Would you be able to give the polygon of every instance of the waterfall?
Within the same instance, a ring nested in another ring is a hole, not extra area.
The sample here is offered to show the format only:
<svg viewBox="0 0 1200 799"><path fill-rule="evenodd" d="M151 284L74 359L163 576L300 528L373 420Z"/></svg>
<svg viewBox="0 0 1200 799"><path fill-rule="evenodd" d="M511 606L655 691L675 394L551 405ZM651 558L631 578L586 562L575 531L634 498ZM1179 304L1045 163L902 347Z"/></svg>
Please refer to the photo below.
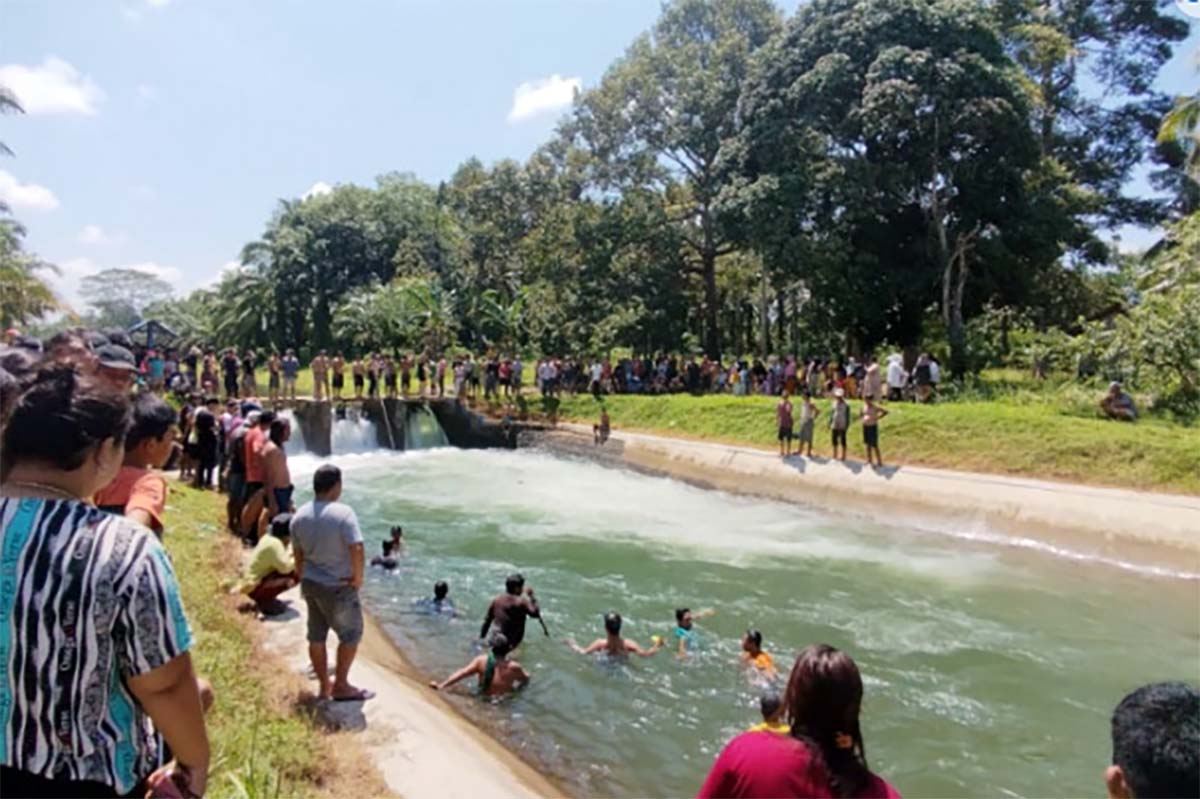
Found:
<svg viewBox="0 0 1200 799"><path fill-rule="evenodd" d="M307 446L301 424L291 409L285 409L279 412L279 416L289 422L290 426L290 437L285 446L285 450L288 456L293 456L307 452Z"/></svg>
<svg viewBox="0 0 1200 799"><path fill-rule="evenodd" d="M355 409L349 409L344 418L338 418L333 421L331 441L332 452L336 455L340 454L365 452L379 449L378 437L375 424L364 417Z"/></svg>
<svg viewBox="0 0 1200 799"><path fill-rule="evenodd" d="M436 417L427 405L412 405L409 410L404 427L404 443L406 451L450 446L448 440Z"/></svg>

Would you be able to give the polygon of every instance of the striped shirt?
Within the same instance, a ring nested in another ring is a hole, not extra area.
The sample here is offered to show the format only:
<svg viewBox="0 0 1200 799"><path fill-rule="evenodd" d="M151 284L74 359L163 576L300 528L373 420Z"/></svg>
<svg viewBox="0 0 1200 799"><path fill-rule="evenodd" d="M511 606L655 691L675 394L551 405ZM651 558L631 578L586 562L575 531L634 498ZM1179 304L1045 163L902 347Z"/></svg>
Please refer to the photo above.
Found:
<svg viewBox="0 0 1200 799"><path fill-rule="evenodd" d="M173 568L155 535L140 525L76 501L0 498L0 748L4 765L50 779L87 780L106 783L122 793L130 791L157 763L157 744L149 720L125 684L128 679L160 667L189 649L192 635L184 613Z"/></svg>

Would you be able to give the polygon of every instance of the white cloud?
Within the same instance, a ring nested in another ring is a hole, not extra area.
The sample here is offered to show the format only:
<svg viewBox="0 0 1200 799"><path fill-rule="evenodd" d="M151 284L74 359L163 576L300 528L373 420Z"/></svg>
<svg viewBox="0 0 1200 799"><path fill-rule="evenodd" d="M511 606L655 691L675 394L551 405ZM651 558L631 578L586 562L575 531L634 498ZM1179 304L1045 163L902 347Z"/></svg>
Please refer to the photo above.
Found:
<svg viewBox="0 0 1200 799"><path fill-rule="evenodd" d="M332 193L333 187L329 184L323 181L318 181L311 186L302 196L302 200L307 200L313 197L326 195Z"/></svg>
<svg viewBox="0 0 1200 799"><path fill-rule="evenodd" d="M17 210L37 210L44 211L53 210L59 207L59 201L51 190L40 185L29 183L22 183L15 177L4 170L0 170L0 200Z"/></svg>
<svg viewBox="0 0 1200 799"><path fill-rule="evenodd" d="M158 91L154 86L147 84L139 84L136 88L138 99L144 102L149 102L157 99Z"/></svg>
<svg viewBox="0 0 1200 799"><path fill-rule="evenodd" d="M513 104L507 118L509 123L516 123L541 114L558 110L570 105L573 101L575 93L581 89L582 81L580 77L565 78L555 73L551 77L524 82L515 88L513 98Z"/></svg>
<svg viewBox="0 0 1200 799"><path fill-rule="evenodd" d="M101 226L94 224L87 224L81 231L78 236L78 241L85 244L100 245L106 245L119 243L125 239L124 234L105 231Z"/></svg>
<svg viewBox="0 0 1200 799"><path fill-rule="evenodd" d="M146 5L156 8L162 8L168 5L172 0L146 0Z"/></svg>
<svg viewBox="0 0 1200 799"><path fill-rule="evenodd" d="M43 114L72 113L90 115L96 114L96 104L104 99L105 94L91 79L83 75L69 63L56 57L51 56L46 58L40 66L32 67L16 64L10 64L0 67L0 82L12 91L28 114Z"/></svg>
<svg viewBox="0 0 1200 799"><path fill-rule="evenodd" d="M171 285L173 289L178 289L183 277L182 272L176 267L162 265L155 262L142 262L138 263L126 264L118 268L135 270L148 273L163 280Z"/></svg>

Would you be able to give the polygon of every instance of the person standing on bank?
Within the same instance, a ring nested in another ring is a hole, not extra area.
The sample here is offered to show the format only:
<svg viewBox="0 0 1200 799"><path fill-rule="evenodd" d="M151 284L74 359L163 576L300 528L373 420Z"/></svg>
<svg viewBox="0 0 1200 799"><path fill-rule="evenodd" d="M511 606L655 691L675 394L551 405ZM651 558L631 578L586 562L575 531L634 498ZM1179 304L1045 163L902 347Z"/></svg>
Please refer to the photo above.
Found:
<svg viewBox="0 0 1200 799"><path fill-rule="evenodd" d="M363 617L359 593L364 575L364 543L354 510L339 501L342 493L341 471L335 466L326 464L318 468L313 477L314 500L300 507L293 516L291 527L296 570L308 611L308 638L310 659L320 685L319 699L339 701L366 701L376 696L373 692L353 686L349 681L349 673L363 634ZM330 627L337 634L338 642L334 680L329 680L326 641Z"/></svg>
<svg viewBox="0 0 1200 799"><path fill-rule="evenodd" d="M189 654L193 641L172 564L153 532L128 518L108 514L90 505L90 497L113 480L121 467L130 419L128 398L63 362L42 369L16 404L3 433L0 479L0 546L8 575L0 583L0 609L5 620L6 646L0 649L0 668L6 676L0 687L0 741L0 791L5 796L100 796L145 795L147 782L170 781L182 796L203 796L211 757L199 687ZM175 756L168 765L154 772L160 756L155 729Z"/></svg>

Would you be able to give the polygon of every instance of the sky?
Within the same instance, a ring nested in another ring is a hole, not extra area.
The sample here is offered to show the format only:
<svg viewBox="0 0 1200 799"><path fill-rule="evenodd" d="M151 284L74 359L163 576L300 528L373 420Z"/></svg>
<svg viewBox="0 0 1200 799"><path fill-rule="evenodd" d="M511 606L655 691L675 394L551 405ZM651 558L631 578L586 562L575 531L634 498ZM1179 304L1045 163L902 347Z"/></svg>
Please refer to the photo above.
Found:
<svg viewBox="0 0 1200 799"><path fill-rule="evenodd" d="M408 171L431 183L447 178L464 159L525 158L551 136L575 89L595 86L610 63L659 15L657 0L347 0L332 2L269 0L0 0L0 83L14 90L28 113L0 117L0 138L16 155L0 159L0 194L28 230L27 247L62 268L54 288L77 309L79 280L108 267L137 267L167 280L179 294L210 283L235 263L243 244L259 236L278 201L345 183L371 184L377 174ZM1175 95L1196 90L1200 24L1193 21L1192 33L1160 75L1159 87ZM1154 232L1124 230L1126 249L1153 241ZM790 16L798 0L781 3Z"/></svg>

